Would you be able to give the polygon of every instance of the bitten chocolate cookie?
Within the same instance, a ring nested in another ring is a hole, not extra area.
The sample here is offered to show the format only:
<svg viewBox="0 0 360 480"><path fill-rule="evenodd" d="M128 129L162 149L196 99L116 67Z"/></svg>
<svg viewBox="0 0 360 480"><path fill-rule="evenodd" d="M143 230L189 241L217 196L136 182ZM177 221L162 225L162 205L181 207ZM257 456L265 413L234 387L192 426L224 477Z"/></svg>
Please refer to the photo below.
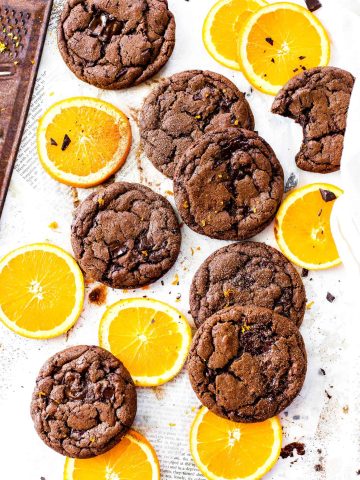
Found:
<svg viewBox="0 0 360 480"><path fill-rule="evenodd" d="M150 94L145 100L140 117L140 133L146 154L158 170L172 179L176 165L182 155L192 142L211 130L236 126L252 130L254 126L254 119L249 105L243 93L239 91L235 85L225 77L209 71L193 70L179 73L163 80Z"/></svg>
<svg viewBox="0 0 360 480"><path fill-rule="evenodd" d="M306 295L303 283L299 274L290 262L277 250L263 243L253 242L242 242L223 247L216 251L205 260L196 273L193 279L190 291L190 303L191 313L198 327L208 318L216 312L224 308L235 304L248 305L254 305L267 308L292 320L297 326L301 325L305 311Z"/></svg>
<svg viewBox="0 0 360 480"><path fill-rule="evenodd" d="M174 178L174 193L177 207L182 218L189 227L198 233L214 238L226 240L242 240L250 238L260 232L272 221L281 202L284 188L284 177L282 168L270 146L254 132L242 129L231 128L207 133L193 143L184 154L177 165Z"/></svg>
<svg viewBox="0 0 360 480"><path fill-rule="evenodd" d="M75 75L82 80L103 89L120 89L140 84L157 73L168 60L172 53L175 41L175 23L173 15L168 9L167 0L82 0L67 0L58 26L58 40L59 48L65 62Z"/></svg>
<svg viewBox="0 0 360 480"><path fill-rule="evenodd" d="M319 67L306 71L293 78L281 89L272 106L272 112L293 119L302 126L304 138L301 148L296 157L296 163L299 168L308 171L322 173L327 173L339 170L343 148L343 143L346 126L347 114L354 81L354 77L349 72L333 67Z"/></svg>
<svg viewBox="0 0 360 480"><path fill-rule="evenodd" d="M117 444L125 434L134 421L137 405L136 392L134 384L129 373L120 361L109 352L99 347L91 346L77 346L68 348L56 354L47 361L39 372L32 398L31 414L37 433L47 445L61 454L75 458L88 458L102 454Z"/></svg>
<svg viewBox="0 0 360 480"><path fill-rule="evenodd" d="M188 360L188 371L192 387L202 404L216 414L220 416L236 422L261 422L280 413L288 406L300 392L306 375L307 359L303 339L297 327L287 318L280 316L269 310L252 306L234 306L219 312L210 318L199 328L194 337Z"/></svg>
<svg viewBox="0 0 360 480"><path fill-rule="evenodd" d="M142 185L124 182L117 182L96 193L91 194L77 209L72 227L71 241L76 259L88 278L101 282L114 288L135 288L154 282L168 271L176 261L180 249L181 237L179 225L175 213L170 204L165 198Z"/></svg>

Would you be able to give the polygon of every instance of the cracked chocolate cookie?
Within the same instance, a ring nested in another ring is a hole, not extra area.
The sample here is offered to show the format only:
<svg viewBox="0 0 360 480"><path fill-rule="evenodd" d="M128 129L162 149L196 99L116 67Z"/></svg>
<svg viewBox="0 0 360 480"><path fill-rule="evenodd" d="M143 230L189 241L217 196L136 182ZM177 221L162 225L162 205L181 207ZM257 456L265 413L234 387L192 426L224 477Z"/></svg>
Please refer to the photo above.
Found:
<svg viewBox="0 0 360 480"><path fill-rule="evenodd" d="M223 308L237 304L246 305L254 305L267 308L292 320L295 325L300 326L304 317L306 301L306 295L303 283L300 276L294 266L277 250L263 243L253 242L242 242L223 247L216 251L205 260L194 276L190 290L190 305L191 313L198 327L208 318Z"/></svg>
<svg viewBox="0 0 360 480"><path fill-rule="evenodd" d="M210 318L199 328L194 337L188 360L188 371L192 387L202 404L214 413L235 422L260 422L276 415L288 407L301 390L306 375L307 359L303 339L298 329L290 320L264 308L249 306L234 306L219 312Z"/></svg>
<svg viewBox="0 0 360 480"><path fill-rule="evenodd" d="M173 15L168 9L167 0L134 0L130 2L126 0L67 0L58 26L58 42L60 51L65 62L75 75L82 80L103 89L120 89L140 84L157 73L168 60L172 53L175 42L175 23Z"/></svg>
<svg viewBox="0 0 360 480"><path fill-rule="evenodd" d="M176 261L180 249L181 237L179 225L175 213L170 204L165 198L142 185L124 182L117 182L96 193L91 194L77 209L72 227L71 239L75 256L80 266L89 279L99 281L113 288L134 288L149 284L155 281L167 272Z"/></svg>
<svg viewBox="0 0 360 480"><path fill-rule="evenodd" d="M272 221L281 202L284 186L283 170L272 149L264 140L255 133L244 129L229 128L224 130L207 133L191 145L177 164L174 177L174 193L177 207L182 218L187 225L196 232L213 238L225 240L242 240L250 238L260 232Z"/></svg>
<svg viewBox="0 0 360 480"><path fill-rule="evenodd" d="M59 453L74 458L89 458L102 454L117 444L126 433L133 422L136 414L137 403L135 386L128 371L119 360L106 350L95 346L75 346L57 353L46 362L40 371L36 381L36 386L32 397L31 414L37 433L47 445Z"/></svg>
<svg viewBox="0 0 360 480"><path fill-rule="evenodd" d="M319 67L306 71L293 78L281 89L272 106L272 112L293 119L303 127L303 142L300 150L296 157L296 163L299 168L308 171L320 173L328 173L339 170L343 148L344 137L346 126L347 114L354 81L354 77L348 72L334 67Z"/></svg>
<svg viewBox="0 0 360 480"><path fill-rule="evenodd" d="M140 117L140 132L145 152L156 168L168 177L173 178L176 165L182 155L189 146L206 132L213 130L236 126L252 130L254 126L254 119L249 105L243 93L239 91L235 85L225 77L209 71L192 70L182 72L165 79L155 88L145 100Z"/></svg>

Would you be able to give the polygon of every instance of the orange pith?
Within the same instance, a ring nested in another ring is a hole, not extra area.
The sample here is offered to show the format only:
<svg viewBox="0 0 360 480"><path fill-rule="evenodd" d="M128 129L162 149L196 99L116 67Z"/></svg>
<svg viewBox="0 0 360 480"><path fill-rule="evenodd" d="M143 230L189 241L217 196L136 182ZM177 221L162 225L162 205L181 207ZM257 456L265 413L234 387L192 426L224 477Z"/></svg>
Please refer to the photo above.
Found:
<svg viewBox="0 0 360 480"><path fill-rule="evenodd" d="M97 99L85 97L74 97L55 104L48 109L40 120L37 135L38 150L41 163L48 173L60 182L74 186L87 187L99 184L119 169L126 160L131 144L131 128L127 117L118 109L112 105Z"/></svg>
<svg viewBox="0 0 360 480"><path fill-rule="evenodd" d="M155 452L153 448L146 438L131 429L120 443L106 453L96 457L88 459L66 459L64 471L64 480L156 480L160 480L160 472L159 463Z"/></svg>
<svg viewBox="0 0 360 480"><path fill-rule="evenodd" d="M282 251L289 259L298 265L310 269L324 269L340 264L340 258L331 232L330 219L334 201L325 201L320 193L320 189L331 191L338 197L343 193L339 188L328 184L313 184L293 191L286 199L279 210L275 223L275 236Z"/></svg>
<svg viewBox="0 0 360 480"><path fill-rule="evenodd" d="M198 413L193 423L190 435L190 447L195 462L200 470L208 480L255 480L261 477L272 468L279 456L282 439L281 425L276 417L260 423L248 424L235 423L219 417L202 407Z"/></svg>
<svg viewBox="0 0 360 480"><path fill-rule="evenodd" d="M241 31L249 16L263 6L267 4L264 0L219 0L210 10L204 22L203 31L203 41L206 48L212 57L220 63L230 68L237 70L241 70L241 66L238 60L238 39Z"/></svg>
<svg viewBox="0 0 360 480"><path fill-rule="evenodd" d="M161 302L151 299L143 299L139 298L120 301L109 308L102 318L99 330L99 337L100 345L108 349L123 362L131 374L136 384L145 386L158 385L171 379L179 372L183 365L190 345L191 337L191 331L186 319L175 309Z"/></svg>
<svg viewBox="0 0 360 480"><path fill-rule="evenodd" d="M326 31L318 19L310 12L301 6L286 2L280 2L263 7L250 17L243 30L239 44L239 54L244 73L247 78L254 86L262 91L275 95L284 84L292 77L312 67L328 65L330 57L330 43Z"/></svg>
<svg viewBox="0 0 360 480"><path fill-rule="evenodd" d="M15 250L2 259L0 263L0 318L9 328L22 335L35 338L48 338L59 335L70 328L78 317L82 309L84 293L84 284L81 272L75 261L65 252L57 247L45 244L35 244Z"/></svg>

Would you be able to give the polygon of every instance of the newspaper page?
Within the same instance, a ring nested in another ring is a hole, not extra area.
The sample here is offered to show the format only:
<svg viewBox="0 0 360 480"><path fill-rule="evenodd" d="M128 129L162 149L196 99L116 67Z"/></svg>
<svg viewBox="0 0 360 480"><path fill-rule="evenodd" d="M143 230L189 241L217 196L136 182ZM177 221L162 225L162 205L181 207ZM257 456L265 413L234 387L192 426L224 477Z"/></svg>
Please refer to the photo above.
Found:
<svg viewBox="0 0 360 480"><path fill-rule="evenodd" d="M66 67L57 48L56 28L64 0L55 0L44 51L26 127L1 222L0 235L0 256L25 243L48 241L71 251L70 226L75 205L92 191L67 187L56 182L45 173L38 160L36 148L36 131L38 119L47 107L64 98L84 95L103 99L122 109L129 117L133 133L133 144L128 160L116 175L116 179L142 183L165 196L174 206L172 182L159 173L140 150L138 128L138 114L145 97L161 78L187 69L209 69L227 76L245 93L254 113L257 131L272 146L283 166L286 180L292 173L298 186L319 181L342 185L339 173L322 176L301 171L295 167L294 159L302 139L301 129L293 122L269 113L273 98L253 90L240 72L229 70L216 63L206 52L201 39L202 22L214 0L168 0L176 19L177 35L175 51L165 68L154 78L140 86L122 91L103 91L79 81ZM280 416L284 434L284 445L297 441L304 444L305 454L279 460L276 466L265 478L269 480L297 480L301 479L356 480L360 467L359 436L359 354L354 347L360 328L358 309L347 296L346 271L342 266L328 271L311 272L304 280L307 293L308 307L301 330L308 352L308 371L304 387L297 399ZM45 446L35 433L29 413L30 398L38 370L49 356L68 346L80 344L97 344L98 323L106 307L122 298L145 296L159 299L174 306L184 313L193 326L189 310L189 287L195 271L208 256L226 243L200 236L183 225L181 253L175 266L158 282L145 289L127 291L107 289L106 305L97 306L88 302L88 293L95 285L87 285L85 308L77 324L67 335L49 341L36 341L22 338L0 326L0 413L2 432L0 437L1 467L0 478L19 480L61 480L64 458ZM199 480L204 478L192 461L189 448L189 429L200 404L192 390L185 369L175 380L161 387L138 389L138 411L134 427L152 442L160 461L162 478L166 480ZM317 13L332 37L332 65L355 71L359 58L356 42L360 29L360 15L351 6L359 1L323 0L323 7ZM276 247L272 225L255 238ZM55 220L60 227L56 230L50 229L48 225ZM333 304L326 300L327 291L335 297Z"/></svg>

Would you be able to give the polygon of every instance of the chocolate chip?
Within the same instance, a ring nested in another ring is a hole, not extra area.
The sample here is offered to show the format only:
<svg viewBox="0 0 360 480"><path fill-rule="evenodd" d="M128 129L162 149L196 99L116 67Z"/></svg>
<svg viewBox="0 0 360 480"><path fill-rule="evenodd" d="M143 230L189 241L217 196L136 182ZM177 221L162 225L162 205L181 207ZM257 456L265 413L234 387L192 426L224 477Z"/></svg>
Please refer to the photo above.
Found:
<svg viewBox="0 0 360 480"><path fill-rule="evenodd" d="M275 44L274 43L273 39L271 37L267 37L266 36L265 41L271 45Z"/></svg>
<svg viewBox="0 0 360 480"><path fill-rule="evenodd" d="M294 173L291 173L289 177L286 182L285 187L285 193L291 190L297 186L298 182L298 180Z"/></svg>
<svg viewBox="0 0 360 480"><path fill-rule="evenodd" d="M311 12L313 12L317 10L322 7L322 5L319 0L305 0L307 7Z"/></svg>
<svg viewBox="0 0 360 480"><path fill-rule="evenodd" d="M329 202L334 200L337 198L335 194L329 190L319 189L323 200L326 202Z"/></svg>
<svg viewBox="0 0 360 480"><path fill-rule="evenodd" d="M103 392L102 394L105 399L110 399L114 394L114 389L111 387L106 387Z"/></svg>
<svg viewBox="0 0 360 480"><path fill-rule="evenodd" d="M51 145L56 146L58 146L58 143L52 138L50 138L50 141Z"/></svg>
<svg viewBox="0 0 360 480"><path fill-rule="evenodd" d="M326 298L330 303L334 302L335 298L336 297L329 292L327 292Z"/></svg>
<svg viewBox="0 0 360 480"><path fill-rule="evenodd" d="M309 272L309 270L308 270L304 268L303 267L301 275L304 279L305 278L308 276Z"/></svg>
<svg viewBox="0 0 360 480"><path fill-rule="evenodd" d="M61 150L64 151L67 149L71 142L71 141L70 137L66 134L65 133L62 145Z"/></svg>

